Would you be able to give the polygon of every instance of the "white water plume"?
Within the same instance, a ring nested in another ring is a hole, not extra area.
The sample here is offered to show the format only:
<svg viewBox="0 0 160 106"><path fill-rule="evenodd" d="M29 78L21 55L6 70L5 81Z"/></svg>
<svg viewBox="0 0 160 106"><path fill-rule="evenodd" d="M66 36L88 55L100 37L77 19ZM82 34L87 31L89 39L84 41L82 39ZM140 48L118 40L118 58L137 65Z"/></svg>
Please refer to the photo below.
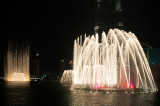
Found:
<svg viewBox="0 0 160 106"><path fill-rule="evenodd" d="M30 81L29 64L29 47L27 43L25 45L25 42L9 41L8 45L8 49L6 62L5 67L6 67L5 72L5 80L8 81Z"/></svg>
<svg viewBox="0 0 160 106"><path fill-rule="evenodd" d="M108 35L106 36L105 32L103 32L101 38L101 42L99 39L99 35L84 37L84 41L82 44L82 36L81 36L74 41L74 53L73 64L72 85L72 89L77 88L113 88L122 89L141 88L153 92L157 91L157 88L154 81L151 70L149 65L142 47L136 36L133 33L129 32L128 33L122 30L116 29L110 29Z"/></svg>
<svg viewBox="0 0 160 106"><path fill-rule="evenodd" d="M62 83L71 83L72 81L72 72L74 71L70 70L65 70L63 73L63 74L60 81Z"/></svg>

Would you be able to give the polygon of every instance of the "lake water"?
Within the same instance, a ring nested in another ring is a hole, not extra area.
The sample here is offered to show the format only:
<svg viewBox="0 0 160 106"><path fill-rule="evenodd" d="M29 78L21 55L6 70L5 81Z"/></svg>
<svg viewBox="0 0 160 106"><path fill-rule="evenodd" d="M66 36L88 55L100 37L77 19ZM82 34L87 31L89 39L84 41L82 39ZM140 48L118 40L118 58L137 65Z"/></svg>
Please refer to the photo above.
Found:
<svg viewBox="0 0 160 106"><path fill-rule="evenodd" d="M59 83L58 81L48 81L44 82L32 82L22 83L4 82L0 82L0 106L27 106L40 106L38 105L47 106L160 106L160 93L159 91L155 93L145 94L137 93L133 94L129 93L130 94L120 93L109 93L103 92L95 93L97 92L91 93L89 92L91 91L82 91L84 92L76 91L71 91L68 85Z"/></svg>

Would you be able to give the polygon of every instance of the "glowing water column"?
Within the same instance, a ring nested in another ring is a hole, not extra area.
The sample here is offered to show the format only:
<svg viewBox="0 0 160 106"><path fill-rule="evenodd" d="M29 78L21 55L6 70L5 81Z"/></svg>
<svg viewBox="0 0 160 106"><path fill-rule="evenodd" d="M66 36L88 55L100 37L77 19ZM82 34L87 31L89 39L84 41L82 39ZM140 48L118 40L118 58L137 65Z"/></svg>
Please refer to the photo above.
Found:
<svg viewBox="0 0 160 106"><path fill-rule="evenodd" d="M110 29L107 36L103 31L100 43L98 34L92 36L84 37L84 41L82 44L82 36L81 36L74 41L74 54L73 65L72 84L72 88L78 88L97 87L114 88L121 89L140 88L154 92L157 91L157 88L154 81L151 70L149 65L142 47L137 38L133 33L129 32L128 33L122 30L116 29Z"/></svg>
<svg viewBox="0 0 160 106"><path fill-rule="evenodd" d="M73 70L65 70L63 73L63 74L60 81L62 83L71 83L72 81L72 74Z"/></svg>
<svg viewBox="0 0 160 106"><path fill-rule="evenodd" d="M5 71L5 80L8 81L30 81L29 64L29 47L28 43L24 42L13 41L9 41L8 45L8 49L6 61L5 68L6 68Z"/></svg>

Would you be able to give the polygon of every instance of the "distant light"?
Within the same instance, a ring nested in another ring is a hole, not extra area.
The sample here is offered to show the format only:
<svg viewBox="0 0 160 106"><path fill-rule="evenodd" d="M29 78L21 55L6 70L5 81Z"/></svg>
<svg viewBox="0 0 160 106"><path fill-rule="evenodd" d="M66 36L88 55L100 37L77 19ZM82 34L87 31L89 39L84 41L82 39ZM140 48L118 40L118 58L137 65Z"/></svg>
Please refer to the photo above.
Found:
<svg viewBox="0 0 160 106"><path fill-rule="evenodd" d="M69 64L72 64L74 62L70 61L69 60Z"/></svg>
<svg viewBox="0 0 160 106"><path fill-rule="evenodd" d="M122 22L118 22L118 26L124 26L124 23Z"/></svg>
<svg viewBox="0 0 160 106"><path fill-rule="evenodd" d="M134 87L134 85L132 84L130 84L130 88L133 89Z"/></svg>
<svg viewBox="0 0 160 106"><path fill-rule="evenodd" d="M96 83L95 88L98 88L98 85Z"/></svg>
<svg viewBox="0 0 160 106"><path fill-rule="evenodd" d="M64 59L59 60L62 62L64 62Z"/></svg>
<svg viewBox="0 0 160 106"><path fill-rule="evenodd" d="M98 3L102 1L101 0L97 0Z"/></svg>
<svg viewBox="0 0 160 106"><path fill-rule="evenodd" d="M98 30L99 29L99 25L98 25L94 27L94 30Z"/></svg>
<svg viewBox="0 0 160 106"><path fill-rule="evenodd" d="M37 53L36 56L37 57L40 55Z"/></svg>

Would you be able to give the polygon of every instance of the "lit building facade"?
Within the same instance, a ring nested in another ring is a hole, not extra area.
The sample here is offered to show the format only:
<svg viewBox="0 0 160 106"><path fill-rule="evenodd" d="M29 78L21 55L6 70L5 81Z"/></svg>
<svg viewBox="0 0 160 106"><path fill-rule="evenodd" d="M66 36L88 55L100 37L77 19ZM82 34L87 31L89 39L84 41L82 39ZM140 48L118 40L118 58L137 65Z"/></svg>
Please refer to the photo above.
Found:
<svg viewBox="0 0 160 106"><path fill-rule="evenodd" d="M155 64L160 64L160 49L150 47L143 45L142 45L145 53L148 61L150 65Z"/></svg>

